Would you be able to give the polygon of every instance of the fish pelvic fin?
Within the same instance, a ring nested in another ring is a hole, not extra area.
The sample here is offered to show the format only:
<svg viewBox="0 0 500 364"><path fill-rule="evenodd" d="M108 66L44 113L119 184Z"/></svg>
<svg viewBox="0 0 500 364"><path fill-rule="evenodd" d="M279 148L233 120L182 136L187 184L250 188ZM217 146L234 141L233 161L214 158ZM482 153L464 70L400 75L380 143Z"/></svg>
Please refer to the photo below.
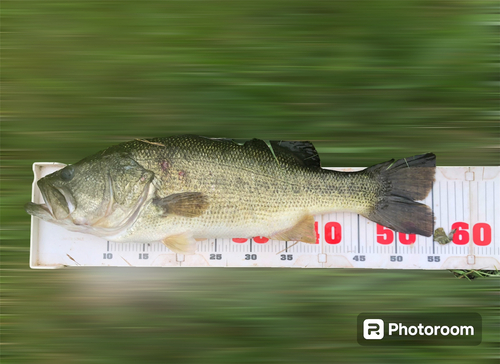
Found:
<svg viewBox="0 0 500 364"><path fill-rule="evenodd" d="M363 172L372 173L382 186L380 195L377 202L371 211L364 216L379 224L406 234L417 234L425 236L432 236L434 226L434 216L432 210L426 205L414 201L425 199L431 190L435 179L436 155L429 153L395 161L393 160L370 167Z"/></svg>
<svg viewBox="0 0 500 364"><path fill-rule="evenodd" d="M280 231L270 236L271 239L285 241L300 241L305 243L314 244L316 243L316 233L314 224L315 222L313 215L305 215L293 226L291 228Z"/></svg>
<svg viewBox="0 0 500 364"><path fill-rule="evenodd" d="M194 254L196 249L196 240L189 234L178 234L176 235L172 235L165 238L160 241L167 247L167 248L176 253L189 255L190 254Z"/></svg>

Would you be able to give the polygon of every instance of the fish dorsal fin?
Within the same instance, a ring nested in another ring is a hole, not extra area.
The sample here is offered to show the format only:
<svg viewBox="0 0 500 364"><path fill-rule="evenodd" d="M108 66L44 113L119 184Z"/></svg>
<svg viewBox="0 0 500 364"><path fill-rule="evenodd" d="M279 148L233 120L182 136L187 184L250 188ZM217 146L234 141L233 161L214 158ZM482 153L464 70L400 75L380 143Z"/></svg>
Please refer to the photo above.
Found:
<svg viewBox="0 0 500 364"><path fill-rule="evenodd" d="M320 158L313 144L308 141L284 141L253 139L249 140L241 139L219 138L208 138L220 142L233 143L257 150L271 153L274 159L280 163L297 164L303 166L314 168L321 168Z"/></svg>
<svg viewBox="0 0 500 364"><path fill-rule="evenodd" d="M321 168L320 158L314 146L311 142L305 141L270 141L272 147L275 153L278 158L287 160L289 163L292 162L298 163L305 166L315 168Z"/></svg>

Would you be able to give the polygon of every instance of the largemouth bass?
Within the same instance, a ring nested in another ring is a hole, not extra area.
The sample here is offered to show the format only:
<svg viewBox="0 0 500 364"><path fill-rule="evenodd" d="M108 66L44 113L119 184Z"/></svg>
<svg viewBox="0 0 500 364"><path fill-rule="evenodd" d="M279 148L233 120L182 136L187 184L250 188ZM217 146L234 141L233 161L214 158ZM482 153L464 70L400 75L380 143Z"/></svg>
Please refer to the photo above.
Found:
<svg viewBox="0 0 500 364"><path fill-rule="evenodd" d="M264 236L272 239L315 243L314 215L338 211L354 212L384 226L406 234L432 235L434 220L431 208L414 200L423 200L432 188L435 171L435 155L430 153L378 164L358 172L338 172L321 168L319 156L312 144L308 142L263 141L256 139L240 144L228 139L214 139L188 135L144 140L136 140L116 145L40 179L38 185L46 204L27 203L25 207L29 214L74 231L93 234L114 242L162 242L174 252L190 253L194 251L196 239Z"/></svg>

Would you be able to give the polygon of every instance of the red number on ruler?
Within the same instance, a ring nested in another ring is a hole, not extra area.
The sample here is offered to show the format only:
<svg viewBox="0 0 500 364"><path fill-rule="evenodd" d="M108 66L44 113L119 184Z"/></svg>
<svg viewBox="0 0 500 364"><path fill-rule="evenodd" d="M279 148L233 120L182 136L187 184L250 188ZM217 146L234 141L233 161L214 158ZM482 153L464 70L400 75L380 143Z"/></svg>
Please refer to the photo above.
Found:
<svg viewBox="0 0 500 364"><path fill-rule="evenodd" d="M269 241L269 239L265 237L255 237L254 236L253 241L259 244L263 244Z"/></svg>
<svg viewBox="0 0 500 364"><path fill-rule="evenodd" d="M470 238L468 230L469 228L469 224L464 222L455 222L451 227L452 230L457 229L453 237L453 240L454 244L459 245L464 245L468 243Z"/></svg>
<svg viewBox="0 0 500 364"><path fill-rule="evenodd" d="M254 236L253 241L259 244L263 244L269 241L269 239L265 237L255 237ZM248 239L244 238L233 238L232 241L236 243L243 243L247 242Z"/></svg>
<svg viewBox="0 0 500 364"><path fill-rule="evenodd" d="M476 245L481 246L486 246L490 244L491 242L491 237L492 233L490 224L485 223L478 223L474 225L473 230L473 240ZM481 235L482 232L482 237Z"/></svg>
<svg viewBox="0 0 500 364"><path fill-rule="evenodd" d="M415 243L416 241L416 235L414 234L410 234L398 233L399 240L401 244L406 245L410 245Z"/></svg>
<svg viewBox="0 0 500 364"><path fill-rule="evenodd" d="M325 241L329 244L337 244L341 242L342 236L342 230L341 225L337 222L329 222L325 224ZM334 230L333 238L332 236L332 230Z"/></svg>
<svg viewBox="0 0 500 364"><path fill-rule="evenodd" d="M244 243L248 240L244 238L233 238L232 241L236 243Z"/></svg>
<svg viewBox="0 0 500 364"><path fill-rule="evenodd" d="M320 238L318 226L318 222L315 222L314 226L315 228L316 240L315 244L319 244L319 238Z"/></svg>
<svg viewBox="0 0 500 364"><path fill-rule="evenodd" d="M391 230L381 225L377 224L377 241L379 244L386 245L391 244L394 240L394 232Z"/></svg>
<svg viewBox="0 0 500 364"><path fill-rule="evenodd" d="M384 245L388 245L394 242L395 236L394 231L381 225L377 224L377 243ZM406 245L410 245L416 242L416 234L410 234L398 233L398 239L401 244Z"/></svg>
<svg viewBox="0 0 500 364"><path fill-rule="evenodd" d="M472 236L474 244L481 246L486 246L490 244L492 239L492 233L491 226L486 223L478 223L473 226ZM455 233L453 238L453 242L457 245L464 245L468 243L470 239L469 228L469 224L464 222L455 222L451 227L452 230L457 229Z"/></svg>

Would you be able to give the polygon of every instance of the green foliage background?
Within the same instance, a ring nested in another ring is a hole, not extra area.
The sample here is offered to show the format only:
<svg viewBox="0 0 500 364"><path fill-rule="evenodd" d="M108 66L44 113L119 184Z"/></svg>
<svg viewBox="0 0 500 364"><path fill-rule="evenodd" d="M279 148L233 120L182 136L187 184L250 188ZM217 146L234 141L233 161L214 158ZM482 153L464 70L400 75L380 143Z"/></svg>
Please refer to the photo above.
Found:
<svg viewBox="0 0 500 364"><path fill-rule="evenodd" d="M321 154L324 166L366 166L388 159L432 151L438 155L438 165L499 165L499 96L498 2L488 0L336 1L5 1L1 8L2 100L1 252L2 256L2 350L4 363L122 363L155 362L191 363L278 362L299 363L416 362L497 362L499 317L498 280L487 279L471 282L456 279L448 272L353 270L204 269L67 269L55 271L33 271L28 268L30 219L21 206L30 199L33 161L74 162L109 145L130 139L187 133L218 137L312 140ZM472 311L483 314L484 340L479 347L389 348L360 347L355 340L355 323L358 313L379 310Z"/></svg>

